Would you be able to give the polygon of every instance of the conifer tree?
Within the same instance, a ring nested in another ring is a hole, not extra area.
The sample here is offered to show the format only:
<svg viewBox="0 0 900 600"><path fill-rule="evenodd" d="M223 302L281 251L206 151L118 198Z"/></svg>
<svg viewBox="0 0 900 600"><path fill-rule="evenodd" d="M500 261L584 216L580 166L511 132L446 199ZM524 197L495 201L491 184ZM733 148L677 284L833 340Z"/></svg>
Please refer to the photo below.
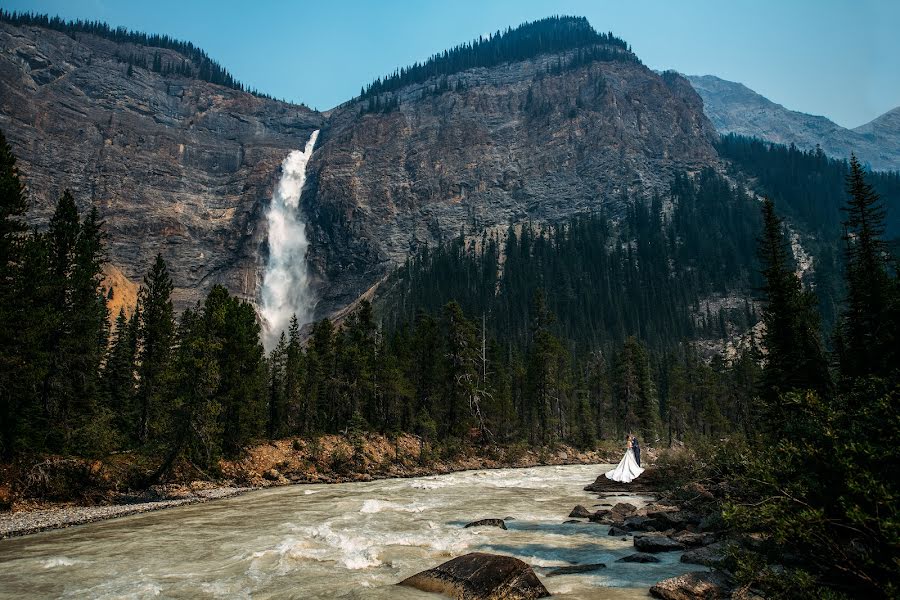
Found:
<svg viewBox="0 0 900 600"><path fill-rule="evenodd" d="M898 335L900 304L897 278L890 275L888 268L888 248L884 240L886 211L878 195L866 180L865 172L856 157L852 155L846 185L849 197L845 209L844 231L847 293L846 306L839 329L838 348L842 376L850 378L873 374L884 376L900 365L900 355Z"/></svg>
<svg viewBox="0 0 900 600"><path fill-rule="evenodd" d="M26 391L20 387L22 369L28 368L18 350L28 334L28 322L25 318L25 293L22 272L24 260L27 228L24 218L28 208L24 187L19 178L15 158L2 132L0 132L0 456L10 458L15 450L21 414L27 399Z"/></svg>
<svg viewBox="0 0 900 600"><path fill-rule="evenodd" d="M763 289L766 300L763 319L766 328L763 344L766 349L766 364L763 376L763 396L768 405L770 423L785 424L785 416L782 395L794 390L814 390L825 393L829 389L830 381L820 336L817 303L812 292L805 290L791 266L791 260L781 221L775 212L774 203L767 199L763 205L764 231L759 243L759 256L765 281Z"/></svg>
<svg viewBox="0 0 900 600"><path fill-rule="evenodd" d="M136 383L135 374L137 353L138 317L136 310L131 319L127 318L123 307L117 317L103 373L102 383L106 404L113 414L116 428L126 441L134 441L138 412L135 402Z"/></svg>
<svg viewBox="0 0 900 600"><path fill-rule="evenodd" d="M285 419L284 427L286 432L296 433L300 427L303 398L303 380L305 375L303 367L304 358L301 344L299 322L294 314L290 321L285 358L284 391Z"/></svg>
<svg viewBox="0 0 900 600"><path fill-rule="evenodd" d="M145 277L144 282L139 292L139 309L141 317L139 333L140 345L139 387L138 391L139 411L136 434L139 441L146 443L150 440L154 419L165 415L166 411L167 393L171 378L170 370L173 346L175 341L175 320L171 294L173 290L173 284L161 254L157 254L155 261Z"/></svg>
<svg viewBox="0 0 900 600"><path fill-rule="evenodd" d="M442 429L445 434L454 437L461 438L467 433L472 421L474 409L473 403L477 394L477 345L474 326L465 316L458 302L450 302L444 307L442 324L445 338L444 371Z"/></svg>
<svg viewBox="0 0 900 600"><path fill-rule="evenodd" d="M268 414L266 431L269 438L274 439L282 430L286 409L285 405L286 387L287 338L284 332L282 332L278 343L270 355L268 362Z"/></svg>

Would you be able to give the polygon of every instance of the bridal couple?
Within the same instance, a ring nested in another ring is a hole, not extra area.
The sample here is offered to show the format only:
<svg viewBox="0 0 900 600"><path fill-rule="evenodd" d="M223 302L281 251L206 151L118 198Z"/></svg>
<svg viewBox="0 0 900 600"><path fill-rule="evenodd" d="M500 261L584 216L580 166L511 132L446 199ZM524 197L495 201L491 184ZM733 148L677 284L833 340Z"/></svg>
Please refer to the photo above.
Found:
<svg viewBox="0 0 900 600"><path fill-rule="evenodd" d="M637 438L633 435L629 434L626 439L626 449L625 454L616 467L616 468L605 473L606 478L616 482L629 483L640 475L644 470L640 465L640 446Z"/></svg>

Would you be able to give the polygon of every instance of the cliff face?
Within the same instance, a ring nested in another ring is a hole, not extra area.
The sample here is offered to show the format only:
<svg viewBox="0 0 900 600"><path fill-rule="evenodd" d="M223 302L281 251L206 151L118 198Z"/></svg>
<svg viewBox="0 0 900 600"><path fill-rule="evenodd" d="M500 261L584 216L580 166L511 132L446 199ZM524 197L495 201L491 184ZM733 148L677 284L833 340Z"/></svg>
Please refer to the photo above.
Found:
<svg viewBox="0 0 900 600"><path fill-rule="evenodd" d="M0 126L10 142L35 204L30 218L36 223L45 223L63 189L70 188L82 208L96 203L107 225L109 258L131 282L139 281L158 251L164 255L176 286L174 298L180 309L195 302L215 283L221 283L242 297L255 298L265 241L264 210L283 159L290 150L302 148L311 132L323 123L322 116L303 107L265 99L187 77L167 76L124 63L129 56L146 56L149 65L157 51L166 63L180 64L182 57L173 51L121 44L87 34L69 35L36 27L16 27L0 23Z"/></svg>
<svg viewBox="0 0 900 600"><path fill-rule="evenodd" d="M316 316L333 315L378 281L411 252L460 234L524 220L550 221L583 211L621 212L627 196L634 199L665 191L674 173L717 164L713 127L703 113L701 100L686 80L673 74L658 75L636 61L592 62L577 68L561 68L571 56L547 53L534 59L463 71L444 80L410 85L382 98L399 100L399 110L368 112L368 101L353 101L324 114L193 79L128 66L129 56L177 64L183 59L176 52L114 42L95 36L0 24L0 124L18 157L36 205L32 217L36 223L46 220L63 188L71 188L82 205L97 204L108 226L110 260L130 280L139 281L157 251L164 254L176 285L175 300L180 309L200 299L214 283L222 283L239 296L256 298L266 256L264 215L281 162L290 150L302 148L313 129L322 128L301 200L310 238L309 263L320 304Z"/></svg>
<svg viewBox="0 0 900 600"><path fill-rule="evenodd" d="M399 109L385 114L365 114L367 101L349 103L333 111L310 165L312 172L303 203L310 224L311 246L309 260L321 286L320 314L328 313L352 300L413 251L459 234L528 219L552 221L579 212L605 210L615 214L623 208L625 195L639 198L665 191L675 171L692 171L717 162L713 128L702 112L702 102L684 78L669 74L662 77L636 62L595 62L574 70L554 71L566 57L545 55L536 59L485 69L474 69L450 76L444 87L450 90L434 93L435 82L409 86L399 92Z"/></svg>

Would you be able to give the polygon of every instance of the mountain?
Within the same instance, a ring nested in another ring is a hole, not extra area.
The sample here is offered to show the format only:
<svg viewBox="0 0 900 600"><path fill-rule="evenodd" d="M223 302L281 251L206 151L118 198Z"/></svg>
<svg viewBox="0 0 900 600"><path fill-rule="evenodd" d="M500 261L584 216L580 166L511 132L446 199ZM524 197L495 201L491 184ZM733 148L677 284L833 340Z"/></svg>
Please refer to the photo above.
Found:
<svg viewBox="0 0 900 600"><path fill-rule="evenodd" d="M332 310L346 304L389 273L412 253L455 237L462 231L472 233L529 220L553 222L577 213L602 211L620 215L635 197L647 199L668 189L675 174L717 164L714 130L702 112L700 99L684 78L672 73L656 74L620 45L604 39L581 46L542 52L494 65L452 69L418 83L413 75L383 82L376 89L394 86L391 91L355 99L336 109L330 116L312 160L308 194L303 194L311 235L310 261L321 283L323 308ZM525 45L540 24L506 33L508 46ZM581 18L568 23L576 33L589 24Z"/></svg>
<svg viewBox="0 0 900 600"><path fill-rule="evenodd" d="M167 48L91 33L58 31L47 27L0 22L0 125L17 156L34 205L31 216L34 223L45 223L64 187L71 189L82 208L95 203L107 223L109 260L132 282L139 282L157 252L161 252L172 270L176 287L174 297L179 308L194 304L216 283L222 283L239 296L256 297L261 250L267 233L260 223L282 160L290 150L301 147L312 131L322 126L323 116L307 108L259 97L231 86L230 78L212 78L208 60L195 65L196 56ZM215 84L200 77L222 81Z"/></svg>
<svg viewBox="0 0 900 600"><path fill-rule="evenodd" d="M896 153L900 153L900 105L873 120L868 123L855 128L853 130L881 148L892 149Z"/></svg>
<svg viewBox="0 0 900 600"><path fill-rule="evenodd" d="M459 235L528 220L552 221L583 212L622 214L631 201L666 191L676 174L717 164L714 129L703 113L701 100L685 79L673 73L658 74L645 67L621 39L595 32L583 17L547 19L458 47L371 84L362 95L324 114L250 93L191 44L89 24L34 20L15 23L7 17L0 27L0 125L10 141L35 202L33 222L44 223L62 188L70 188L83 206L96 203L108 227L110 261L132 281L139 281L157 251L168 261L176 287L176 306L189 306L219 282L243 298L257 298L267 251L265 213L283 158L292 150L302 148L314 129L321 129L301 201L310 240L308 260L319 303L317 317L334 314L382 279L413 252Z"/></svg>
<svg viewBox="0 0 900 600"><path fill-rule="evenodd" d="M852 130L841 127L823 116L816 116L790 110L770 100L741 84L709 75L686 77L703 99L704 111L720 134L733 133L787 145L793 144L802 149L810 150L819 145L828 156L845 159L853 152L874 170L900 170L900 106L867 124Z"/></svg>

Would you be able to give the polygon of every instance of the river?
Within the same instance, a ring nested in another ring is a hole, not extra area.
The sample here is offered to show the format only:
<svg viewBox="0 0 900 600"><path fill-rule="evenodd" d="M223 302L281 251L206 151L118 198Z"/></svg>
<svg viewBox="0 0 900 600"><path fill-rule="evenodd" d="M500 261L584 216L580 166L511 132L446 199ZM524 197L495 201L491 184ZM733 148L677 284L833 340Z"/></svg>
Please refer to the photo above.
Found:
<svg viewBox="0 0 900 600"><path fill-rule="evenodd" d="M439 476L358 483L290 486L268 489L209 503L182 507L0 541L0 598L183 598L424 599L436 596L392 585L410 575L472 550L513 555L531 564L554 597L570 599L646 598L651 584L692 569L679 562L679 553L662 553L658 564L616 563L616 559L634 552L631 542L607 535L608 527L591 523L562 524L574 504L590 506L604 501L581 489L608 466L577 465L464 472ZM593 573L547 577L547 567L604 562L608 567ZM464 529L462 525L477 518L510 518L507 531L492 527ZM608 500L643 504L647 498L620 496Z"/></svg>

